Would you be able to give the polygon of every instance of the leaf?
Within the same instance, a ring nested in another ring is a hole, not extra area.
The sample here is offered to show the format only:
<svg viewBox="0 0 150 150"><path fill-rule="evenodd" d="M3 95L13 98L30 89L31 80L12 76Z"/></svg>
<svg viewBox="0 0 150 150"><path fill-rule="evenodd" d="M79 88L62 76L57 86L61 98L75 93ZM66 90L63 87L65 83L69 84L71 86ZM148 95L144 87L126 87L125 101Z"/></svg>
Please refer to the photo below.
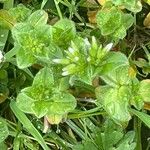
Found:
<svg viewBox="0 0 150 150"><path fill-rule="evenodd" d="M114 122L108 119L108 120L105 121L104 127L104 131L100 133L102 134L98 136L101 136L102 137L103 145L104 149L107 150L107 149L109 150L113 149L114 145L119 142L122 137L123 139L123 133L122 128L115 124L114 123Z"/></svg>
<svg viewBox="0 0 150 150"><path fill-rule="evenodd" d="M112 34L119 26L120 28L121 22L121 14L119 10L115 7L112 7L110 10L106 9L104 9L100 10L97 14L97 23L99 27L101 30L102 35L106 36L107 35Z"/></svg>
<svg viewBox="0 0 150 150"><path fill-rule="evenodd" d="M41 58L48 60L50 60L50 57L55 57L51 54L55 53L55 49L52 49L51 43L52 33L51 35L52 30L51 26L47 25L39 25L35 27L32 27L30 24L26 23L19 23L13 28L12 33L13 37L15 40L15 45L14 49L16 49L17 53L16 52L17 62L18 67L22 69L30 66L38 61L38 60L41 61L40 57Z"/></svg>
<svg viewBox="0 0 150 150"><path fill-rule="evenodd" d="M150 14L149 12L145 18L143 23L145 27L150 28Z"/></svg>
<svg viewBox="0 0 150 150"><path fill-rule="evenodd" d="M51 70L49 68L45 67L46 68L41 69L35 77L33 82L32 86L29 87L24 89L18 94L17 99L17 105L22 111L26 113L30 113L34 114L39 118L40 118L46 115L51 124L56 124L60 123L60 122L68 112L72 111L76 106L76 100L71 94L64 92L58 90L57 85L55 88L53 74Z"/></svg>
<svg viewBox="0 0 150 150"><path fill-rule="evenodd" d="M38 131L33 125L31 122L26 116L17 106L15 102L16 101L11 101L10 106L13 112L18 119L28 131L38 142L44 150L50 150L46 144L43 138Z"/></svg>
<svg viewBox="0 0 150 150"><path fill-rule="evenodd" d="M7 145L3 142L1 142L0 145L0 149L4 150L8 150L8 149Z"/></svg>
<svg viewBox="0 0 150 150"><path fill-rule="evenodd" d="M142 9L142 5L140 0L112 0L113 4L117 5L118 6L123 6L130 11L135 12L136 13L141 11Z"/></svg>
<svg viewBox="0 0 150 150"><path fill-rule="evenodd" d="M98 149L94 143L90 140L86 140L88 141L85 141L81 144L75 145L73 148L73 150L85 150L89 149L94 150L98 150Z"/></svg>
<svg viewBox="0 0 150 150"><path fill-rule="evenodd" d="M150 80L148 79L144 80L143 79L140 83L139 88L139 92L138 92L144 102L150 102Z"/></svg>
<svg viewBox="0 0 150 150"><path fill-rule="evenodd" d="M150 128L150 115L147 114L143 112L138 111L134 109L130 109L130 111L140 119L144 124Z"/></svg>
<svg viewBox="0 0 150 150"><path fill-rule="evenodd" d="M127 67L129 64L129 62L126 56L123 54L119 52L109 52L102 61L100 65L99 66L98 68L97 66L96 72L100 74L98 75L106 75L113 71L114 70L120 67Z"/></svg>
<svg viewBox="0 0 150 150"><path fill-rule="evenodd" d="M125 134L123 133L123 129L119 126L115 124L109 119L107 119L103 125L103 127L101 128L95 128L94 132L92 133L90 138L87 138L80 143L76 144L73 148L73 150L86 150L90 148L90 149L95 150L130 150L134 150L136 145L137 144L133 141L135 136L135 132L134 131L130 131Z"/></svg>
<svg viewBox="0 0 150 150"><path fill-rule="evenodd" d="M97 11L88 11L87 13L88 19L90 23L94 23L95 24L96 23L96 19Z"/></svg>
<svg viewBox="0 0 150 150"><path fill-rule="evenodd" d="M114 88L107 86L101 86L97 88L96 89L97 105L100 106L102 106L104 109L108 114L116 123L124 125L131 119L131 117L128 110L130 96L129 92L128 87L124 86Z"/></svg>
<svg viewBox="0 0 150 150"><path fill-rule="evenodd" d="M96 18L99 29L100 28L102 36L109 36L112 40L117 41L119 39L123 39L126 35L126 30L133 24L133 20L134 20L131 14L126 14L122 12L119 8L113 6L111 7L105 7L98 12Z"/></svg>
<svg viewBox="0 0 150 150"><path fill-rule="evenodd" d="M10 11L8 11L13 17L17 22L22 22L27 20L27 19L30 15L32 11L26 7L22 4L18 4L17 7L15 7L8 10Z"/></svg>
<svg viewBox="0 0 150 150"><path fill-rule="evenodd" d="M125 85L129 85L131 83L131 79L133 78L130 78L129 73L129 66L124 65L124 66L117 67L116 69L110 70L110 72L107 72L109 73L103 75L102 73L101 77L108 85L113 86Z"/></svg>
<svg viewBox="0 0 150 150"><path fill-rule="evenodd" d="M74 22L70 20L66 19L62 19L58 21L58 23L57 21L53 27L53 42L59 46L64 48L68 48L69 45L72 39L73 40L76 36L76 30Z"/></svg>
<svg viewBox="0 0 150 150"><path fill-rule="evenodd" d="M48 0L43 0L41 5L41 9L43 9Z"/></svg>
<svg viewBox="0 0 150 150"><path fill-rule="evenodd" d="M146 3L150 5L150 0L144 0Z"/></svg>
<svg viewBox="0 0 150 150"><path fill-rule="evenodd" d="M35 27L36 26L41 25L45 25L47 22L48 18L48 14L43 10L38 10L36 11L29 16L28 21L31 25Z"/></svg>
<svg viewBox="0 0 150 150"><path fill-rule="evenodd" d="M0 143L4 141L8 136L9 135L9 131L7 125L7 124L3 118L0 118Z"/></svg>
<svg viewBox="0 0 150 150"><path fill-rule="evenodd" d="M126 133L122 140L121 140L117 146L118 147L113 150L125 150L123 149L128 150L135 150L136 144L134 141L135 133L134 131L129 131L131 132Z"/></svg>
<svg viewBox="0 0 150 150"><path fill-rule="evenodd" d="M12 15L10 14L9 13L7 10L2 10L4 9L0 10L0 26L6 29L10 29L14 26L16 22Z"/></svg>
<svg viewBox="0 0 150 150"><path fill-rule="evenodd" d="M99 4L103 6L106 2L108 0L98 0Z"/></svg>

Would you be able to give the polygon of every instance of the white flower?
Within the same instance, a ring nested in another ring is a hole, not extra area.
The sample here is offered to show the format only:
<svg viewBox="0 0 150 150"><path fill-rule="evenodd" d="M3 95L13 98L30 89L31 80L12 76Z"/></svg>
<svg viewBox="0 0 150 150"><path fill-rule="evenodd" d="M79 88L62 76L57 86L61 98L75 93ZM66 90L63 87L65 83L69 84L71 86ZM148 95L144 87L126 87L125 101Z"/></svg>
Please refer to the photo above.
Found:
<svg viewBox="0 0 150 150"><path fill-rule="evenodd" d="M108 43L110 44L106 45L104 49L107 51L110 51L113 46L113 43Z"/></svg>
<svg viewBox="0 0 150 150"><path fill-rule="evenodd" d="M68 49L71 54L73 54L75 51L73 48L69 47Z"/></svg>
<svg viewBox="0 0 150 150"><path fill-rule="evenodd" d="M62 74L62 76L66 76L70 74L69 73L68 71L64 71Z"/></svg>
<svg viewBox="0 0 150 150"><path fill-rule="evenodd" d="M0 63L3 61L4 57L2 53L2 51L0 51Z"/></svg>
<svg viewBox="0 0 150 150"><path fill-rule="evenodd" d="M74 59L76 61L80 60L78 59L80 58L76 56Z"/></svg>
<svg viewBox="0 0 150 150"><path fill-rule="evenodd" d="M61 63L61 59L53 59L52 61L55 63Z"/></svg>
<svg viewBox="0 0 150 150"><path fill-rule="evenodd" d="M91 45L87 38L85 38L84 41L85 45L88 47L92 46Z"/></svg>

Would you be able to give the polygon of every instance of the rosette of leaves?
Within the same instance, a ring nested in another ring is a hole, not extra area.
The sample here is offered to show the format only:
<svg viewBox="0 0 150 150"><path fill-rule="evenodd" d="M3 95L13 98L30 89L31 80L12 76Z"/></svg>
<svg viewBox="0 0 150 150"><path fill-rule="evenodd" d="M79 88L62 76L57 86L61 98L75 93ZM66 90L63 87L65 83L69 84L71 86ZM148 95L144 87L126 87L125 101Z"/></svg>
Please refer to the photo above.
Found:
<svg viewBox="0 0 150 150"><path fill-rule="evenodd" d="M95 71L97 66L98 67L100 65L104 58L112 47L112 43L109 44L105 47L103 49L101 44L100 47L97 43L95 38L93 36L92 39L92 44L89 43L88 39L84 39L77 37L79 38L76 41L72 41L71 43L71 47L67 48L69 49L65 51L64 58L53 59L53 62L59 64L61 64L65 66L62 70L63 71L62 76L73 75L77 76L80 79L85 82L89 84L92 84L92 80L94 76L95 77L97 73Z"/></svg>
<svg viewBox="0 0 150 150"><path fill-rule="evenodd" d="M120 9L114 6L110 6L108 7L103 7L97 14L96 18L98 27L99 27L103 36L108 36L111 40L118 41L119 39L123 39L126 35L126 31L133 23L133 18L131 14L127 14L123 13Z"/></svg>
<svg viewBox="0 0 150 150"><path fill-rule="evenodd" d="M41 57L47 59L49 59L50 54L49 56L50 50L52 54L52 48L50 48L51 38L51 30L52 32L51 26L47 25L46 25L48 17L47 13L46 12L42 10L38 10L30 15L27 22L17 23L12 30L12 34L15 41L13 51L17 52L16 53L16 56L17 64L19 68L25 68L30 66L38 61L37 57Z"/></svg>
<svg viewBox="0 0 150 150"><path fill-rule="evenodd" d="M36 74L32 86L28 87L25 88L21 90L17 97L17 105L23 112L33 114L39 118L46 116L48 120L51 124L58 124L64 118L66 118L68 112L72 111L76 106L76 99L70 94L64 91L61 91L58 86L55 85L59 83L55 83L52 71L52 70L46 67L42 69Z"/></svg>
<svg viewBox="0 0 150 150"><path fill-rule="evenodd" d="M91 43L86 39L78 38L71 43L71 47L67 48L69 49L65 51L64 58L61 58L53 59L53 62L59 64L61 64L65 67L61 70L63 71L62 75L65 76L69 75L72 77L76 77L73 79L77 78L88 84L92 84L93 79L98 75L99 76L107 74L113 70L114 70L119 67L129 65L129 63L127 57L123 54L119 52L113 52L109 50L111 49L113 44L111 43L107 45L104 47L103 48L101 44L98 44L95 38L96 37L92 37L92 41Z"/></svg>
<svg viewBox="0 0 150 150"><path fill-rule="evenodd" d="M100 77L105 81L106 85L103 85L96 88L96 95L97 99L96 103L98 106L102 106L104 109L108 114L117 124L126 125L131 118L131 117L129 110L132 104L136 109L140 110L144 107L144 103L149 103L150 101L150 94L149 92L150 84L149 80L138 81L138 80L135 75L133 76L130 72L130 66L126 65L127 66L120 66L109 72L110 73L102 74Z"/></svg>

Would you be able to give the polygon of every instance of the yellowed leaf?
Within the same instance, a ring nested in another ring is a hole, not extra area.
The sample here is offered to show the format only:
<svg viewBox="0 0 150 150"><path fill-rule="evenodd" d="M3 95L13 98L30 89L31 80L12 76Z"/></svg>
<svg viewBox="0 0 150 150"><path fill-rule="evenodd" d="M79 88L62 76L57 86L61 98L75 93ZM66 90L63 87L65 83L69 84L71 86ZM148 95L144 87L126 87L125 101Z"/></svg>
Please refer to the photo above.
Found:
<svg viewBox="0 0 150 150"><path fill-rule="evenodd" d="M103 6L107 0L98 0L99 4Z"/></svg>
<svg viewBox="0 0 150 150"><path fill-rule="evenodd" d="M150 13L148 13L146 17L147 18L145 18L143 23L145 27L150 28Z"/></svg>
<svg viewBox="0 0 150 150"><path fill-rule="evenodd" d="M136 76L136 72L137 74L136 68L130 67L129 68L128 72L130 77L133 78L137 77Z"/></svg>
<svg viewBox="0 0 150 150"><path fill-rule="evenodd" d="M150 0L144 0L146 3L150 5Z"/></svg>
<svg viewBox="0 0 150 150"><path fill-rule="evenodd" d="M92 24L96 23L96 15L98 11L98 10L94 11L88 11L87 15L90 23L94 23Z"/></svg>
<svg viewBox="0 0 150 150"><path fill-rule="evenodd" d="M150 112L150 103L144 103L144 108L145 110L149 110Z"/></svg>

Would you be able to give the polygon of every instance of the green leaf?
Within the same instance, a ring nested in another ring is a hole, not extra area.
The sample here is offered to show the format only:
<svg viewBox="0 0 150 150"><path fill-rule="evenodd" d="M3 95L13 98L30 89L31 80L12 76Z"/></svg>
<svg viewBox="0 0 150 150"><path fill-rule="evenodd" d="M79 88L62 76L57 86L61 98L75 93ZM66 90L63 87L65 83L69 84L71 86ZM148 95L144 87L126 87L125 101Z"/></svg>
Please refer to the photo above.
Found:
<svg viewBox="0 0 150 150"><path fill-rule="evenodd" d="M104 8L100 10L97 14L96 18L99 29L100 28L102 36L108 36L112 39L110 40L118 41L118 39L123 39L126 35L126 31L133 23L133 19L132 15L123 13L121 10L116 7L104 7Z"/></svg>
<svg viewBox="0 0 150 150"><path fill-rule="evenodd" d="M41 9L43 9L46 4L48 0L43 0L41 5Z"/></svg>
<svg viewBox="0 0 150 150"><path fill-rule="evenodd" d="M18 4L20 5L16 5L18 6L10 9L9 8L9 12L17 22L22 22L27 20L27 19L30 15L32 11L26 7L22 4Z"/></svg>
<svg viewBox="0 0 150 150"><path fill-rule="evenodd" d="M150 128L150 115L147 114L143 112L138 111L134 109L130 109L131 112L135 115L146 125Z"/></svg>
<svg viewBox="0 0 150 150"><path fill-rule="evenodd" d="M21 48L21 47L16 51L18 51L16 55L17 56L16 61L17 59L17 66L21 69L26 68L30 66L35 63L36 63L36 59L32 54L27 52L25 48Z"/></svg>
<svg viewBox="0 0 150 150"><path fill-rule="evenodd" d="M114 122L108 119L108 121L107 119L104 125L104 131L100 133L102 134L98 136L101 136L102 137L103 145L104 149L107 150L107 149L109 150L113 148L116 143L118 143L121 138L123 138L123 132L121 127L115 124L114 123Z"/></svg>
<svg viewBox="0 0 150 150"><path fill-rule="evenodd" d="M102 61L100 65L98 65L100 66L96 68L96 72L100 75L106 75L113 71L116 71L114 70L121 67L125 67L129 66L129 62L126 56L123 54L119 52L109 52Z"/></svg>
<svg viewBox="0 0 150 150"><path fill-rule="evenodd" d="M11 101L10 106L13 112L18 119L28 131L39 143L44 150L50 150L46 144L43 138L38 131L33 125L31 122L26 116L17 106L15 102L16 101Z"/></svg>
<svg viewBox="0 0 150 150"><path fill-rule="evenodd" d="M19 23L13 28L12 33L13 37L15 41L15 45L14 49L16 49L17 53L16 55L17 59L17 63L18 67L22 69L30 66L38 61L38 60L41 61L40 58L47 59L45 60L49 60L53 57L52 53L55 53L55 49L52 48L51 43L52 33L51 35L52 30L51 26L47 25L39 25L35 27L32 27L30 24L26 23Z"/></svg>
<svg viewBox="0 0 150 150"><path fill-rule="evenodd" d="M141 0L112 0L113 3L118 6L123 6L130 11L137 13L138 12L142 10L142 5L140 1Z"/></svg>
<svg viewBox="0 0 150 150"><path fill-rule="evenodd" d="M148 79L144 80L142 80L139 85L139 92L138 92L144 102L150 102L150 80Z"/></svg>
<svg viewBox="0 0 150 150"><path fill-rule="evenodd" d="M57 21L53 27L53 42L59 46L63 47L64 48L68 48L69 45L72 39L73 40L76 36L76 30L74 22L68 19L62 19L58 21L58 23Z"/></svg>
<svg viewBox="0 0 150 150"><path fill-rule="evenodd" d="M1 142L0 145L0 149L4 150L8 150L8 149L7 145L3 142Z"/></svg>
<svg viewBox="0 0 150 150"><path fill-rule="evenodd" d="M15 24L15 20L13 16L6 10L2 10L4 9L0 10L0 26L6 29L11 29Z"/></svg>
<svg viewBox="0 0 150 150"><path fill-rule="evenodd" d="M121 140L117 146L118 147L113 150L135 150L136 144L133 140L134 140L135 134L135 132L133 131L129 131L131 132L126 133L122 140Z"/></svg>
<svg viewBox="0 0 150 150"><path fill-rule="evenodd" d="M57 124L66 116L68 112L72 111L76 106L76 99L70 94L65 92L59 91L58 87L54 85L54 80L52 71L49 68L45 67L38 72L34 79L32 86L29 87L24 89L18 94L17 99L17 105L22 111L26 113L30 113L34 114L39 118L40 118L46 115L47 116L49 121L52 121L51 124ZM56 119L51 119L51 118L55 118Z"/></svg>
<svg viewBox="0 0 150 150"><path fill-rule="evenodd" d="M134 19L132 15L130 14L123 14L122 17L123 27L124 25L125 29L127 29L131 27L133 23Z"/></svg>
<svg viewBox="0 0 150 150"><path fill-rule="evenodd" d="M97 146L90 140L86 140L88 141L85 141L81 144L75 145L73 148L73 150L85 150L89 149L94 150L98 150Z"/></svg>
<svg viewBox="0 0 150 150"><path fill-rule="evenodd" d="M31 25L35 27L36 26L41 25L45 25L47 22L48 18L48 14L43 10L38 10L36 11L29 16L28 21Z"/></svg>
<svg viewBox="0 0 150 150"><path fill-rule="evenodd" d="M124 65L126 66L121 66L115 69L114 69L106 74L103 75L102 73L101 78L109 85L114 86L129 85L131 83L131 79L129 75L129 66Z"/></svg>
<svg viewBox="0 0 150 150"><path fill-rule="evenodd" d="M113 7L109 10L105 10L103 9L98 12L97 16L96 20L97 18L97 23L99 27L101 30L102 35L106 36L107 35L112 34L121 24L121 16L122 18L120 11L115 7Z"/></svg>
<svg viewBox="0 0 150 150"><path fill-rule="evenodd" d="M3 118L0 118L0 143L4 141L8 136L9 135L9 131L7 125L7 124Z"/></svg>
<svg viewBox="0 0 150 150"><path fill-rule="evenodd" d="M124 86L114 88L107 86L101 86L96 89L97 105L102 106L108 114L116 123L124 125L131 119L131 117L128 110L129 103L130 97L129 91L128 87Z"/></svg>

